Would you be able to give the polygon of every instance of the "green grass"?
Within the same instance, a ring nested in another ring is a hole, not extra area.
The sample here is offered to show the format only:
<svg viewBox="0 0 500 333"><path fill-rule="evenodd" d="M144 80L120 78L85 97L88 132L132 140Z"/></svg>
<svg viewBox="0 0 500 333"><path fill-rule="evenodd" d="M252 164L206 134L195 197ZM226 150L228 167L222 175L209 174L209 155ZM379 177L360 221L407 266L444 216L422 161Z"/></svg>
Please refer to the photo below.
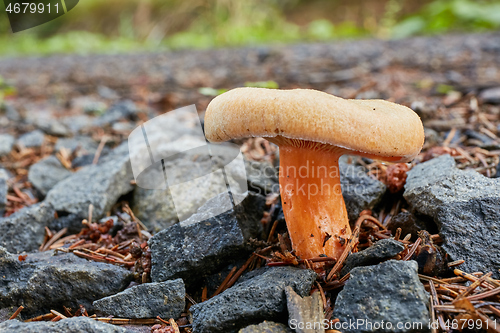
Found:
<svg viewBox="0 0 500 333"><path fill-rule="evenodd" d="M452 31L479 32L500 29L500 1L484 1L462 0L435 0L423 8L421 12L404 19L397 23L392 28L392 38L402 38L415 35L444 33Z"/></svg>
<svg viewBox="0 0 500 333"><path fill-rule="evenodd" d="M220 0L140 0L111 0L105 1L88 0L80 2L78 6L67 14L44 25L14 34L10 32L7 20L0 19L0 56L45 55L57 53L123 53L161 51L172 49L228 47L249 45L278 44L366 37L401 38L415 35L444 33L452 31L474 32L500 29L500 0L433 0L415 13L402 17L400 13L406 0L386 0L385 11L380 17L376 26L369 29L349 21L335 22L322 18L314 19L307 24L300 26L287 20L285 13L288 7L298 5L301 0L248 0L242 1ZM144 5L148 9L144 15Z"/></svg>
<svg viewBox="0 0 500 333"><path fill-rule="evenodd" d="M119 53L145 51L157 51L162 49L159 45L140 41L124 37L108 38L99 34L82 31L72 31L45 38L40 38L33 34L26 33L21 35L15 34L14 35L0 36L0 54L7 56L26 55L45 55L59 53L75 53L79 54L102 53Z"/></svg>

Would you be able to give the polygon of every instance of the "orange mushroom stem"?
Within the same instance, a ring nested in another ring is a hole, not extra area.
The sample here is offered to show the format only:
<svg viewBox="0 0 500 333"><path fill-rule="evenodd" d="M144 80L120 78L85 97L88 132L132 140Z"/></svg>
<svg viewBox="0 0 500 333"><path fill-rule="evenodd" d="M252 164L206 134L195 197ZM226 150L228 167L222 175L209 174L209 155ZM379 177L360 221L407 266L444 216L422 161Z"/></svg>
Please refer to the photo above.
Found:
<svg viewBox="0 0 500 333"><path fill-rule="evenodd" d="M302 259L308 259L324 255L337 258L342 254L346 241L351 235L347 213L341 189L338 159L345 151L339 148L302 140L300 145L292 144L280 144L280 172L279 179L282 204L289 234L296 254Z"/></svg>

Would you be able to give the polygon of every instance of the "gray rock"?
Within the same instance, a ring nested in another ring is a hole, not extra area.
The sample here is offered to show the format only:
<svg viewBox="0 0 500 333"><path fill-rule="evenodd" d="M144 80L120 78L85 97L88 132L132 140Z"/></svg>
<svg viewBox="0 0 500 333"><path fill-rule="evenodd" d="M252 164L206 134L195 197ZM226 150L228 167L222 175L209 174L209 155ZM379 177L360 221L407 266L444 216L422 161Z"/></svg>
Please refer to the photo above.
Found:
<svg viewBox="0 0 500 333"><path fill-rule="evenodd" d="M496 148L498 144L499 143L488 136L482 133L469 129L468 129L464 131L464 134L470 139L472 139L480 142L480 146L483 147L491 147Z"/></svg>
<svg viewBox="0 0 500 333"><path fill-rule="evenodd" d="M73 317L54 322L23 322L16 320L10 320L0 323L0 331L6 333L17 333L21 332L28 333L37 333L41 332L48 333L76 332L95 333L125 333L130 331L122 327L100 322L87 317Z"/></svg>
<svg viewBox="0 0 500 333"><path fill-rule="evenodd" d="M88 154L95 154L99 144L90 137L86 136L78 136L71 138L61 138L57 140L55 147L56 152L63 148L68 149L72 153L78 149L77 156ZM101 152L101 156L105 156L102 154Z"/></svg>
<svg viewBox="0 0 500 333"><path fill-rule="evenodd" d="M444 242L441 246L450 256L452 260L464 259L466 261L459 268L467 272L475 272L480 271L486 273L491 271L496 279L500 278L500 196L496 197L471 199L467 201L463 202L458 201L452 204L441 207L438 211L435 219L439 228L439 233Z"/></svg>
<svg viewBox="0 0 500 333"><path fill-rule="evenodd" d="M63 305L75 309L81 304L89 311L93 310L92 302L96 300L116 293L124 289L132 278L132 272L124 268L114 265L86 260L71 253L56 255L51 251L29 254L24 262L19 261L18 256L8 253L5 249L0 247L0 275L2 279L0 283L0 307L24 305L23 315L35 316L46 313L52 309L64 312Z"/></svg>
<svg viewBox="0 0 500 333"><path fill-rule="evenodd" d="M78 234L82 229L82 217L74 214L69 214L60 216L56 219L51 220L48 224L48 228L51 230L60 230L64 228L68 229L67 234Z"/></svg>
<svg viewBox="0 0 500 333"><path fill-rule="evenodd" d="M10 307L0 308L0 323L9 320L9 319L14 313L17 309L19 307L11 306ZM22 313L19 313L16 318L18 320L23 320Z"/></svg>
<svg viewBox="0 0 500 333"><path fill-rule="evenodd" d="M244 265L248 257L246 258L242 257L241 259L232 261L232 262L217 272L213 274L207 276L204 280L207 287L208 295L213 295L234 267L238 268ZM251 273L261 269L255 269L251 271L245 273L237 280L236 284L240 282Z"/></svg>
<svg viewBox="0 0 500 333"><path fill-rule="evenodd" d="M277 323L270 321L265 321L261 323L256 325L250 325L240 330L239 333L292 333L292 331L285 325L281 323Z"/></svg>
<svg viewBox="0 0 500 333"><path fill-rule="evenodd" d="M19 122L21 119L21 117L19 113L15 107L9 104L4 104L4 112L7 119L13 122Z"/></svg>
<svg viewBox="0 0 500 333"><path fill-rule="evenodd" d="M445 205L466 201L479 198L500 197L500 180L487 178L478 173L473 170L460 170L456 168L454 159L448 155L443 155L429 161L417 165L407 173L408 177L405 186L404 198L411 205L413 210L421 214L435 217L439 208Z"/></svg>
<svg viewBox="0 0 500 333"><path fill-rule="evenodd" d="M90 114L102 114L106 110L107 104L96 98L93 96L81 96L77 97L71 99L71 108L81 110L85 113Z"/></svg>
<svg viewBox="0 0 500 333"><path fill-rule="evenodd" d="M152 282L159 282L181 277L187 283L216 272L224 267L231 260L248 253L249 249L247 242L250 237L257 237L262 231L260 222L265 204L265 197L249 192L248 196L238 205L226 212L215 217L210 213L212 209L219 209L221 202L225 197L223 194L211 199L192 217L182 223L176 224L154 235L148 242L151 252L152 269L151 274ZM191 219L202 222L191 223Z"/></svg>
<svg viewBox="0 0 500 333"><path fill-rule="evenodd" d="M280 193L279 184L278 171L271 164L267 162L261 162L251 161L245 160L245 165L247 177L248 184L250 189L255 192L265 195L272 192L276 193Z"/></svg>
<svg viewBox="0 0 500 333"><path fill-rule="evenodd" d="M51 206L44 202L21 209L8 217L0 218L0 246L4 247L9 251L15 253L25 251L29 252L37 250L43 241L44 235L44 229L54 218L55 211Z"/></svg>
<svg viewBox="0 0 500 333"><path fill-rule="evenodd" d="M100 299L93 303L95 310L107 316L112 316L126 318L155 318L159 316L163 318L179 318L185 306L185 287L182 279L177 279L168 281L156 283L147 283L129 288L117 294Z"/></svg>
<svg viewBox="0 0 500 333"><path fill-rule="evenodd" d="M104 126L113 124L113 123L125 118L130 118L136 116L138 109L134 103L130 100L125 100L116 103L111 106L105 113L94 121L94 125L99 126Z"/></svg>
<svg viewBox="0 0 500 333"><path fill-rule="evenodd" d="M6 134L0 134L0 157L6 155L10 153L14 144L15 140L15 139L12 135Z"/></svg>
<svg viewBox="0 0 500 333"><path fill-rule="evenodd" d="M387 224L387 229L391 230L392 234L395 234L398 228L401 228L401 234L404 238L407 234L411 234L411 240L415 242L418 236L418 232L422 230L427 230L429 229L424 221L418 218L412 213L407 211L403 211L392 217Z"/></svg>
<svg viewBox="0 0 500 333"><path fill-rule="evenodd" d="M300 296L308 295L317 274L310 270L305 270L289 267L277 267L268 270L261 275L241 283L206 301L195 305L190 308L193 315L193 330L200 333L209 332L236 332L247 325L264 320L286 319L286 304L285 287L290 286Z"/></svg>
<svg viewBox="0 0 500 333"><path fill-rule="evenodd" d="M354 221L359 217L359 213L363 210L367 209L371 209L380 202L386 190L386 187L383 183L368 176L365 168L347 163L347 156L343 156L339 161L340 175L343 198L345 202L350 222Z"/></svg>
<svg viewBox="0 0 500 333"><path fill-rule="evenodd" d="M500 277L498 270L500 243L500 212L500 179L487 178L472 170L460 170L456 168L453 158L447 154L416 166L408 174L404 196L415 212L432 217L439 229L439 233L443 239L442 247L450 256L452 260L464 259L466 260L462 267L468 271L492 271L496 278Z"/></svg>
<svg viewBox="0 0 500 333"><path fill-rule="evenodd" d="M323 311L323 301L320 292L314 292L312 296L300 297L289 285L285 289L287 300L287 305L289 316L288 324L290 328L294 329L296 333L325 333L324 324L325 315Z"/></svg>
<svg viewBox="0 0 500 333"><path fill-rule="evenodd" d="M61 163L58 158L53 155L47 157L32 165L29 169L28 175L28 179L32 184L41 194L45 196L56 184L70 176L72 172L65 168Z"/></svg>
<svg viewBox="0 0 500 333"><path fill-rule="evenodd" d="M60 137L63 136L67 136L71 134L70 130L68 127L58 120L53 118L39 118L35 121L35 125L40 129L47 134Z"/></svg>
<svg viewBox="0 0 500 333"><path fill-rule="evenodd" d="M132 131L136 126L136 123L133 121L119 121L121 122L116 122L111 125L112 130L117 132L128 133Z"/></svg>
<svg viewBox="0 0 500 333"><path fill-rule="evenodd" d="M72 160L72 168L78 168L89 165L93 164L94 157L99 145L98 143L91 138L86 136L78 136L71 138L60 138L57 142L55 146L55 150L56 152L63 148L68 150L75 156ZM110 151L109 147L104 146L100 153L100 158L102 158L107 155L108 155Z"/></svg>
<svg viewBox="0 0 500 333"><path fill-rule="evenodd" d="M111 100L119 98L119 96L117 92L116 91L105 86L100 85L99 87L98 85L97 91L100 96L101 97L107 99L111 99Z"/></svg>
<svg viewBox="0 0 500 333"><path fill-rule="evenodd" d="M135 214L147 227L155 232L158 232L173 225L179 221L174 203L171 196L170 189L158 189L156 190L146 189L139 187L135 187L134 192L132 208Z"/></svg>
<svg viewBox="0 0 500 333"><path fill-rule="evenodd" d="M134 192L134 200L132 208L139 218L149 227L159 231L170 226L177 221L186 219L195 213L198 208L216 195L227 191L227 186L221 174L212 173L226 166L236 155L232 149L219 148L217 154L210 157L207 150L205 154L197 149L189 149L190 145L206 144L198 138L187 136L172 143L172 151L183 149L168 160L164 161L169 187L165 188L152 190L138 187ZM243 180L242 184L245 188L238 183L231 187L231 191L242 193L246 191L245 169L241 164L241 170L237 166L224 169L226 173ZM152 169L140 176L164 182L163 171Z"/></svg>
<svg viewBox="0 0 500 333"><path fill-rule="evenodd" d="M424 126L425 142L426 144L430 146L434 145L438 143L440 139L438 132L433 129L425 127Z"/></svg>
<svg viewBox="0 0 500 333"><path fill-rule="evenodd" d="M40 130L35 130L24 134L19 137L16 143L19 147L20 146L27 148L34 148L39 147L43 144L44 140L44 133Z"/></svg>
<svg viewBox="0 0 500 333"><path fill-rule="evenodd" d="M359 252L350 254L347 258L341 271L341 275L343 276L351 271L355 267L375 265L385 260L390 259L394 257L399 253L404 250L404 246L401 242L391 239L383 239L376 242L375 244L364 250Z"/></svg>
<svg viewBox="0 0 500 333"><path fill-rule="evenodd" d="M427 325L431 318L427 309L429 297L418 277L417 271L418 267L416 261L402 261L390 260L378 265L353 268L351 275L344 288L338 295L333 316L340 319L339 326L343 333L382 332L431 332ZM415 325L422 323L420 327L412 326L411 328L397 327L402 324L409 323ZM383 320L385 329L375 329L369 325L381 325ZM364 324L356 325L358 320L364 320ZM387 329L390 322L392 329Z"/></svg>
<svg viewBox="0 0 500 333"><path fill-rule="evenodd" d="M9 178L9 175L5 169L0 168L0 217L3 216L4 212L7 202L8 184L7 182Z"/></svg>
<svg viewBox="0 0 500 333"><path fill-rule="evenodd" d="M456 131L455 131L454 135L451 137L450 142L452 145L460 143L464 133L460 129ZM454 134L450 132L452 131L450 130L443 133L443 138L446 138L452 134Z"/></svg>
<svg viewBox="0 0 500 333"><path fill-rule="evenodd" d="M87 155L76 156L72 161L71 167L74 169L78 169L82 167L92 165L95 155L93 154L85 154Z"/></svg>
<svg viewBox="0 0 500 333"><path fill-rule="evenodd" d="M92 126L93 122L93 117L83 114L79 115L77 115L65 117L61 119L61 121L74 135L83 129L89 128Z"/></svg>
<svg viewBox="0 0 500 333"><path fill-rule="evenodd" d="M480 99L482 99L483 103L496 104L500 104L500 87L492 87L494 88L489 88L482 91L479 95Z"/></svg>
<svg viewBox="0 0 500 333"><path fill-rule="evenodd" d="M80 217L87 217L89 204L93 204L95 218L99 218L105 215L120 196L129 192L132 190L131 180L133 179L126 143L118 147L110 154L101 160L99 164L84 167L69 177L60 182L51 190L47 194L46 201L52 205L57 211L72 213Z"/></svg>

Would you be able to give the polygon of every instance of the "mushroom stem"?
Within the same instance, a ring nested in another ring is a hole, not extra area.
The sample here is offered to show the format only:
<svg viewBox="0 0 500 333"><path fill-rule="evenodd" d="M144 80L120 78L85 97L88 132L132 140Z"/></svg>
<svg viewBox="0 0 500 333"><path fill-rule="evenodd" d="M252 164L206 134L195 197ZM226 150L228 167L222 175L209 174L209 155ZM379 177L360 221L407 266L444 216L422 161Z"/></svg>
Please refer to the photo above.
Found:
<svg viewBox="0 0 500 333"><path fill-rule="evenodd" d="M283 210L287 224L288 231L292 242L292 246L298 256L302 259L310 259L323 254L330 257L339 258L344 248L345 243L351 234L347 213L341 189L338 159L345 151L341 149L326 149L324 145L303 141L301 145L280 145L280 170L279 179Z"/></svg>

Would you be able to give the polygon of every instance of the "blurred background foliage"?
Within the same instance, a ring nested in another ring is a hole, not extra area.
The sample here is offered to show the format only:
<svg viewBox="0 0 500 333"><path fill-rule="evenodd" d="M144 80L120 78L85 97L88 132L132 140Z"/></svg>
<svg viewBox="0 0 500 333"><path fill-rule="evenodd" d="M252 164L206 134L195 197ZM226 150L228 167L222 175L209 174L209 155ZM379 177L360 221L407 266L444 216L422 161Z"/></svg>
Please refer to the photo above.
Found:
<svg viewBox="0 0 500 333"><path fill-rule="evenodd" d="M204 48L332 40L336 39L374 37L386 39L401 38L416 35L455 32L477 32L500 29L500 0L300 0L82 0L75 8L62 17L43 25L12 35L3 4L0 0L0 55L9 56L74 52L83 54L90 53L143 52L188 48Z"/></svg>

